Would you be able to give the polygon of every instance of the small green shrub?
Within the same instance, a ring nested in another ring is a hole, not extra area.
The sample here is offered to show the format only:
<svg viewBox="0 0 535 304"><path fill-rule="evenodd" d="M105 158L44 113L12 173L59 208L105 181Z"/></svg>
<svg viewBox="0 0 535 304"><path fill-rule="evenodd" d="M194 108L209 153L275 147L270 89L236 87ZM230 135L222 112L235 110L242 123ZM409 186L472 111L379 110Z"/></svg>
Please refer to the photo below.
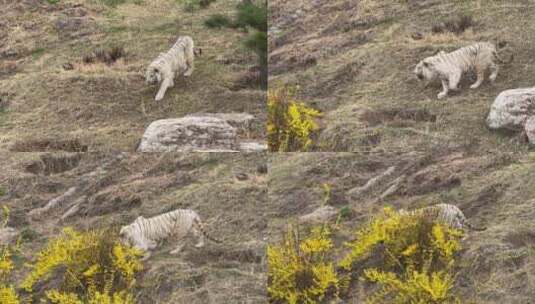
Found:
<svg viewBox="0 0 535 304"><path fill-rule="evenodd" d="M45 49L43 48L37 48L33 50L32 49L31 56L32 54L32 59L35 60L39 59L45 52Z"/></svg>
<svg viewBox="0 0 535 304"><path fill-rule="evenodd" d="M189 12L193 12L199 9L203 8L207 8L212 3L216 1L217 0L178 0L179 2L183 2L184 9Z"/></svg>
<svg viewBox="0 0 535 304"><path fill-rule="evenodd" d="M127 2L129 0L99 0L99 2L107 6L111 7L115 7L121 4L123 4Z"/></svg>
<svg viewBox="0 0 535 304"><path fill-rule="evenodd" d="M227 27L231 24L231 20L226 16L222 14L215 14L206 19L204 23L207 27L212 28L218 28Z"/></svg>
<svg viewBox="0 0 535 304"><path fill-rule="evenodd" d="M61 1L59 0L46 0L46 2L53 5L58 3Z"/></svg>

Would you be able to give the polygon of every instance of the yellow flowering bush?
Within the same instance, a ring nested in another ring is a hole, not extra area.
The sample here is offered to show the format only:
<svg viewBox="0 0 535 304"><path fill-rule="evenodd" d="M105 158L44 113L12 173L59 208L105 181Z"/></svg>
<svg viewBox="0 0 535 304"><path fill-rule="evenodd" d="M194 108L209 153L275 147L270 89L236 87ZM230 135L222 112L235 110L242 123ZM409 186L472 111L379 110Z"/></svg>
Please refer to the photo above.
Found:
<svg viewBox="0 0 535 304"><path fill-rule="evenodd" d="M79 232L67 227L57 238L50 240L46 247L38 254L35 264L30 265L31 271L20 286L30 293L37 282L47 280L53 275L58 276L57 271L62 271L62 279L59 290L50 290L45 293L48 299L54 303L64 304L69 303L133 303L133 297L126 292L127 288L132 287L135 281L135 275L143 268L140 259L141 253L134 249L123 245L114 234L103 230L95 230L84 232Z"/></svg>
<svg viewBox="0 0 535 304"><path fill-rule="evenodd" d="M376 259L375 266L363 270L364 279L380 285L379 290L368 299L368 303L387 303L399 304L422 303L457 303L458 299L451 292L455 279L454 269L456 253L460 250L461 231L418 217L402 215L390 208L385 208L379 215L375 217L366 225L356 232L356 239L346 245L351 249L338 265L346 271L355 271L366 261Z"/></svg>
<svg viewBox="0 0 535 304"><path fill-rule="evenodd" d="M330 257L329 253L333 246L328 229L323 227L313 229L310 236L300 241L297 235L297 230L290 227L284 240L281 245L270 245L267 250L268 258L268 292L272 302L288 303L292 304L299 303L317 303L327 296L332 296L337 294L340 283L335 270L333 263L329 261Z"/></svg>
<svg viewBox="0 0 535 304"><path fill-rule="evenodd" d="M268 115L267 132L269 148L271 152L308 151L313 143L312 137L315 131L319 129L316 119L321 116L320 112L307 106L295 98L296 88L285 87L270 89L268 92Z"/></svg>
<svg viewBox="0 0 535 304"><path fill-rule="evenodd" d="M14 267L13 262L11 256L12 254L10 249L8 246L0 247L0 303L5 304L19 304L20 300L15 290L14 286L10 283L11 273ZM2 208L3 215L0 224L0 228L6 228L9 217L9 210L5 205Z"/></svg>

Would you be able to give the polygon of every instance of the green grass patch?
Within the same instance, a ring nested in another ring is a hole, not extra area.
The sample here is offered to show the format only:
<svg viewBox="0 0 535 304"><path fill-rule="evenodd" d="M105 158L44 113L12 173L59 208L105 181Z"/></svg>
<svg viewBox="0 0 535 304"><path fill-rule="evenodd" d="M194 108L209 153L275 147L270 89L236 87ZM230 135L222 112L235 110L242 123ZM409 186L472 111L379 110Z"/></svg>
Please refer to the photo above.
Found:
<svg viewBox="0 0 535 304"><path fill-rule="evenodd" d="M106 6L115 7L121 4L123 4L127 2L127 0L99 0L100 3L106 5Z"/></svg>
<svg viewBox="0 0 535 304"><path fill-rule="evenodd" d="M206 19L204 23L206 27L213 28L218 28L227 27L231 25L232 21L226 16L222 14L215 14Z"/></svg>
<svg viewBox="0 0 535 304"><path fill-rule="evenodd" d="M43 48L37 48L33 50L31 54L33 60L37 60L38 59L45 53L45 49Z"/></svg>

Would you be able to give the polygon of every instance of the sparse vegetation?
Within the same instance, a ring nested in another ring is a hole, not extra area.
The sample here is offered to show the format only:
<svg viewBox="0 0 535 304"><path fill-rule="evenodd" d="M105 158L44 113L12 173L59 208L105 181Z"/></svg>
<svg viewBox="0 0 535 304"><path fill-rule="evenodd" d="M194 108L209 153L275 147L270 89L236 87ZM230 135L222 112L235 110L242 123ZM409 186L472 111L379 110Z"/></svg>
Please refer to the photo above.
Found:
<svg viewBox="0 0 535 304"><path fill-rule="evenodd" d="M228 27L231 23L231 22L230 18L222 14L214 14L209 17L209 18L205 20L205 25L210 28L217 28Z"/></svg>
<svg viewBox="0 0 535 304"><path fill-rule="evenodd" d="M114 7L118 6L119 5L127 2L129 0L97 0L101 3L107 6Z"/></svg>
<svg viewBox="0 0 535 304"><path fill-rule="evenodd" d="M308 151L313 143L314 132L319 129L316 119L322 114L318 111L308 107L302 102L295 99L296 88L286 87L274 88L268 91L268 118L267 127L269 148L271 152L282 151Z"/></svg>
<svg viewBox="0 0 535 304"><path fill-rule="evenodd" d="M192 12L200 8L204 8L208 7L211 3L215 2L217 0L178 0L179 2L183 2L184 7L186 11Z"/></svg>
<svg viewBox="0 0 535 304"><path fill-rule="evenodd" d="M121 58L125 57L126 53L123 47L119 46L116 46L106 49L101 48L96 50L90 54L84 56L82 60L84 64L92 64L98 62L104 63L108 65L111 65Z"/></svg>
<svg viewBox="0 0 535 304"><path fill-rule="evenodd" d="M462 14L446 20L447 21L437 23L432 26L432 33L440 33L449 32L454 33L458 35L462 33L467 29L474 26L475 22L472 16L468 15Z"/></svg>
<svg viewBox="0 0 535 304"><path fill-rule="evenodd" d="M244 45L258 56L258 64L260 68L260 73L261 77L259 78L263 88L267 88L267 51L268 47L267 36L267 1L263 0L258 0L256 1L243 1L237 5L235 19L231 20L226 16L219 14L215 14L211 16L205 21L205 26L213 28L227 27L239 29L240 28L246 30L252 29L253 31L244 41Z"/></svg>

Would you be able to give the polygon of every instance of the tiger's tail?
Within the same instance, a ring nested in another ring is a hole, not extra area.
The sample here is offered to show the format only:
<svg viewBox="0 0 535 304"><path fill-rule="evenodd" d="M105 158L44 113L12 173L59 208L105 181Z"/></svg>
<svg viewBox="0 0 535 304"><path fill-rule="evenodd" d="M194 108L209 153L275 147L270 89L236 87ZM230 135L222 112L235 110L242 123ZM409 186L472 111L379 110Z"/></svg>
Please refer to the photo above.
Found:
<svg viewBox="0 0 535 304"><path fill-rule="evenodd" d="M213 242L218 243L218 244L223 243L223 241L213 237L209 234L207 233L203 224L199 218L195 218L193 223L200 232L208 239Z"/></svg>

